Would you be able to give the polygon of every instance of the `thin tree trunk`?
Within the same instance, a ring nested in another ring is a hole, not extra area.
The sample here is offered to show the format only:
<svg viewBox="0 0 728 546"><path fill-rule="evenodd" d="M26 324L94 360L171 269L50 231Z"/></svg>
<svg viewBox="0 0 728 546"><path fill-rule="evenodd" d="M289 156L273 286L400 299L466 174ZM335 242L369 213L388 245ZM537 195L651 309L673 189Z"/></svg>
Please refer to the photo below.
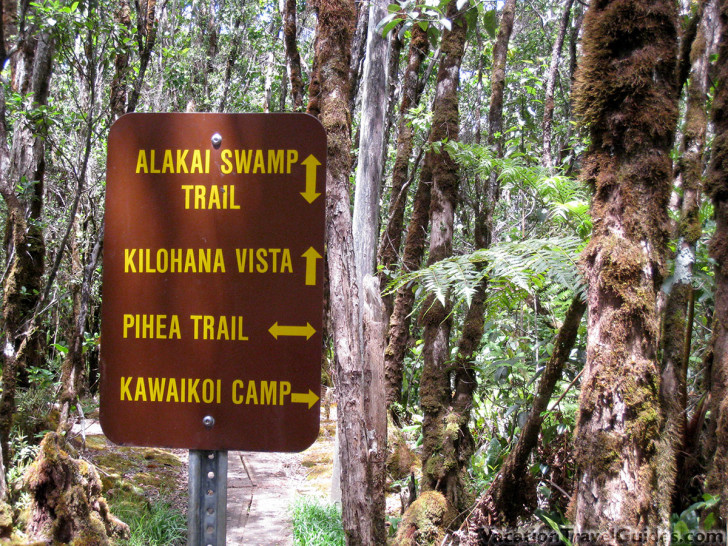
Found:
<svg viewBox="0 0 728 546"><path fill-rule="evenodd" d="M448 423L450 437L441 447L441 455L447 461L451 461L443 481L448 485L442 491L446 492L448 499L460 511L467 509L470 502L466 495L466 473L474 447L474 443L469 428L473 393L477 385L473 364L484 330L484 317L487 283L484 279L477 288L465 318L453 369L454 391L449 401L449 407L442 420ZM498 156L502 155L503 100L505 87L505 74L507 53L515 15L515 0L507 0L502 12L499 30L493 52L494 62L491 83L488 142L496 148ZM475 228L475 242L478 248L488 248L491 244L493 225L493 213L497 199L496 174L486 179L484 191L485 202L479 205L479 212Z"/></svg>
<svg viewBox="0 0 728 546"><path fill-rule="evenodd" d="M393 405L401 401L404 360L406 352L412 312L415 300L413 286L401 286L396 293L393 309L389 319L388 340L385 356L386 397L388 408L392 409ZM421 170L419 183L413 201L413 210L408 226L402 261L402 272L410 272L419 268L424 255L431 197L432 179L431 154L428 154ZM393 418L398 417L392 412Z"/></svg>
<svg viewBox="0 0 728 546"><path fill-rule="evenodd" d="M83 343L91 297L94 276L101 254L104 230L103 225L93 247L86 265L82 268L77 248L74 249L72 259L75 274L81 276L81 283L76 287L72 287L73 301L73 328L69 343L68 350L61 369L61 389L59 400L61 406L58 430L59 433L68 430L70 422L70 409L73 401L77 399L81 391L84 367L83 352Z"/></svg>
<svg viewBox="0 0 728 546"><path fill-rule="evenodd" d="M369 10L366 2L357 2L357 7L356 28L352 37L350 66L349 77L350 83L348 92L349 102L349 109L352 115L355 110L359 89L359 84L362 74L367 40L369 17Z"/></svg>
<svg viewBox="0 0 728 546"><path fill-rule="evenodd" d="M218 109L219 112L225 112L229 91L233 67L238 56L238 52L240 41L239 39L234 39L227 59L223 87L223 92ZM233 36L237 35L241 22L241 17L237 17L233 29Z"/></svg>
<svg viewBox="0 0 728 546"><path fill-rule="evenodd" d="M389 49L387 73L388 88L387 95L387 111L385 119L385 137L384 135L385 147L389 144L395 119L395 112L397 104L397 92L399 88L399 67L403 44L402 40L400 40L397 32L392 32L389 41Z"/></svg>
<svg viewBox="0 0 728 546"><path fill-rule="evenodd" d="M291 86L291 95L294 111L301 111L303 107L303 97L304 89L302 75L301 60L298 48L297 41L296 8L296 0L280 0L281 8L283 19L283 32L286 57L287 71Z"/></svg>
<svg viewBox="0 0 728 546"><path fill-rule="evenodd" d="M682 190L682 200L677 228L677 249L673 276L665 307L662 340L662 359L663 363L661 397L665 420L663 438L670 444L669 449L676 457L675 463L667 468L673 472L664 472L663 476L668 477L667 487L675 486L674 503L680 503L681 491L687 487L686 465L687 391L687 375L689 352L685 350L690 345L688 314L693 295L692 284L696 245L702 233L702 226L699 211L707 124L706 105L708 86L708 59L711 27L710 14L701 4L702 16L697 23L697 32L691 41L690 64L690 83L688 88L685 121L678 163L678 180Z"/></svg>
<svg viewBox="0 0 728 546"><path fill-rule="evenodd" d="M717 87L713 101L712 119L715 131L712 156L706 184L707 193L713 200L716 228L710 243L710 255L715 261L715 304L712 352L713 356L709 410L711 415L708 437L714 447L712 459L709 463L705 486L706 492L720 496L719 514L724 524L728 519L728 0L719 0L720 34L716 67L716 77Z"/></svg>
<svg viewBox="0 0 728 546"><path fill-rule="evenodd" d="M590 130L591 145L583 160L583 177L595 190L591 211L594 222L593 237L583 256L588 282L588 328L587 361L582 384L575 437L575 457L577 461L576 489L572 502L575 532L650 528L669 534L669 499L656 490L660 468L672 456L660 447L660 434L663 418L659 402L660 372L656 354L659 331L656 300L664 275L669 225L667 211L672 173L670 155L677 116L677 15L674 1L657 0L647 3L637 0L592 2L584 19L583 54L577 81L575 107ZM617 544L616 538L608 538L604 544Z"/></svg>
<svg viewBox="0 0 728 546"><path fill-rule="evenodd" d="M271 112L271 106L273 101L272 92L272 83L275 66L275 55L273 50L270 50L267 54L265 64L266 68L265 72L264 93L263 111L267 113Z"/></svg>
<svg viewBox="0 0 728 546"><path fill-rule="evenodd" d="M543 421L543 415L547 408L557 382L561 378L563 368L576 341L579 327L587 304L576 296L567 311L563 323L555 340L553 352L543 371L528 417L515 446L508 455L491 486L479 500L468 522L468 533L470 540L476 536L478 528L503 524L515 525L519 517L531 510L536 499L533 480L528 468L531 453L537 444Z"/></svg>
<svg viewBox="0 0 728 546"><path fill-rule="evenodd" d="M543 142L543 147L542 164L549 169L553 168L553 161L551 152L552 126L554 107L554 93L558 70L559 61L561 54L566 33L568 28L573 0L566 0L564 4L559 28L553 48L549 68L547 75L545 88L544 111L542 124Z"/></svg>
<svg viewBox="0 0 728 546"><path fill-rule="evenodd" d="M354 1L329 0L318 2L318 24L315 45L315 70L310 91L309 113L319 116L328 134L327 203L327 251L334 346L337 371L338 426L340 443L339 456L341 465L342 517L348 545L382 544L386 542L383 518L378 520L377 505L369 473L368 410L365 397L365 369L363 361L366 353L362 334L359 292L357 283L350 211L349 177L352 159L350 153L349 70L351 58L351 37L356 22Z"/></svg>
<svg viewBox="0 0 728 546"><path fill-rule="evenodd" d="M457 450L450 445L458 441L459 430L453 431L446 419L451 401L449 363L449 340L452 321L451 302L442 303L431 294L424 303L421 321L424 327L423 368L420 384L420 399L423 412L423 489L440 491L454 507L460 506L459 487L451 478L450 469L458 464L449 457ZM452 22L452 29L443 33L441 47L443 54L437 77L430 142L457 141L459 134L458 87L460 66L466 41L467 25L462 11L458 11L454 0L448 4L447 16ZM431 226L428 263L432 264L452 255L454 213L457 205L459 181L457 164L443 148L439 153L432 156L433 185L430 218Z"/></svg>
<svg viewBox="0 0 728 546"><path fill-rule="evenodd" d="M127 90L127 83L129 71L129 53L127 48L121 43L116 53L114 62L115 68L114 77L111 84L110 93L111 114L113 119L117 119L126 112ZM131 27L131 13L128 0L120 0L120 4L114 16L116 24L125 26L129 30Z"/></svg>
<svg viewBox="0 0 728 546"><path fill-rule="evenodd" d="M419 79L420 67L429 50L429 42L425 31L418 25L414 25L411 32L411 39L407 66L403 75L402 96L397 133L397 150L392 173L392 184L387 226L382 236L378 252L378 264L383 267L382 279L385 283L391 278L389 272L398 261L404 222L404 217L407 201L407 189L405 185L409 174L409 165L412 157L414 132L412 127L407 121L407 114L418 105L422 90ZM393 313L391 297L384 300L389 306L388 315Z"/></svg>
<svg viewBox="0 0 728 546"><path fill-rule="evenodd" d="M137 28L136 37L138 50L140 58L140 67L131 92L127 106L127 112L134 112L137 106L149 61L151 57L151 53L156 41L157 26L158 22L156 16L156 4L157 0L142 0L134 3L137 8Z"/></svg>

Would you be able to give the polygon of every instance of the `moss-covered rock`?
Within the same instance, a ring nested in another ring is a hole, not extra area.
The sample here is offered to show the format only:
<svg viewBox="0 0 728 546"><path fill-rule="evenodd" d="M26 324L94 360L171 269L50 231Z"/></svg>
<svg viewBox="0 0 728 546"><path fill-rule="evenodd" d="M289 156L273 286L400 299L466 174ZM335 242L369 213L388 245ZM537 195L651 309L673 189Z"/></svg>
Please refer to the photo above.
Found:
<svg viewBox="0 0 728 546"><path fill-rule="evenodd" d="M446 532L446 528L458 515L442 494L436 491L426 491L407 509L399 525L397 534L392 544L396 546L425 546L441 544Z"/></svg>
<svg viewBox="0 0 728 546"><path fill-rule="evenodd" d="M72 457L66 450L65 442L55 433L49 433L43 438L38 456L25 475L25 484L32 496L32 501L27 530L30 539L81 546L91 545L100 546L110 544L109 539L114 537L125 538L129 533L129 527L112 515L102 494L102 483L93 465Z"/></svg>

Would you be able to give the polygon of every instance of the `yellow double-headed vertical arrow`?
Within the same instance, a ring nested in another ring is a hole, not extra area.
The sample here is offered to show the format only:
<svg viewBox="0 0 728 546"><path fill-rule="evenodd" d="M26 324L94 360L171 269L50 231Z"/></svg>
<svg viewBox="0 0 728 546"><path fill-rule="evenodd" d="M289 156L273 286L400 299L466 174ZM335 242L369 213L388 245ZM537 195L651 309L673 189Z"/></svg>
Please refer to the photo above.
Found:
<svg viewBox="0 0 728 546"><path fill-rule="evenodd" d="M314 155L310 155L300 163L306 167L306 180L305 191L300 193L309 204L314 202L321 194L316 192L317 169L321 164Z"/></svg>

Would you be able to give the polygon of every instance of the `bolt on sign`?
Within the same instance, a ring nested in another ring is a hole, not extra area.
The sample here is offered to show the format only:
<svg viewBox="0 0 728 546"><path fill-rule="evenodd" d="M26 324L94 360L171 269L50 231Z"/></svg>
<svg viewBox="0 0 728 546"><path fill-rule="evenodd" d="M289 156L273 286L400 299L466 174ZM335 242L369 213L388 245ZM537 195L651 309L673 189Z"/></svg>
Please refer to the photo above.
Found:
<svg viewBox="0 0 728 546"><path fill-rule="evenodd" d="M319 121L306 114L170 114L129 114L119 119L111 129L108 146L101 352L101 424L106 435L117 444L208 450L299 451L309 446L318 435L322 332L326 135Z"/></svg>

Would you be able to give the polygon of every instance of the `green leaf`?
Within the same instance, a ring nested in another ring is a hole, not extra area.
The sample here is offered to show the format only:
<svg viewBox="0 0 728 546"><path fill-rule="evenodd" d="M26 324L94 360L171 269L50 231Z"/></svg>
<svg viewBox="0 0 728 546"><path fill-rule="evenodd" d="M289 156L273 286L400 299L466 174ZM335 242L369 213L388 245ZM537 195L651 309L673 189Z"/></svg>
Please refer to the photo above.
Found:
<svg viewBox="0 0 728 546"><path fill-rule="evenodd" d="M493 39L496 37L498 27L496 10L494 9L488 11L484 14L483 25L490 38Z"/></svg>
<svg viewBox="0 0 728 546"><path fill-rule="evenodd" d="M56 343L51 345L53 347L61 353L64 354L64 355L68 353L69 349L61 344Z"/></svg>
<svg viewBox="0 0 728 546"><path fill-rule="evenodd" d="M375 30L381 34L384 37L403 20L401 17L398 17L398 13L392 13L383 18L377 25Z"/></svg>

